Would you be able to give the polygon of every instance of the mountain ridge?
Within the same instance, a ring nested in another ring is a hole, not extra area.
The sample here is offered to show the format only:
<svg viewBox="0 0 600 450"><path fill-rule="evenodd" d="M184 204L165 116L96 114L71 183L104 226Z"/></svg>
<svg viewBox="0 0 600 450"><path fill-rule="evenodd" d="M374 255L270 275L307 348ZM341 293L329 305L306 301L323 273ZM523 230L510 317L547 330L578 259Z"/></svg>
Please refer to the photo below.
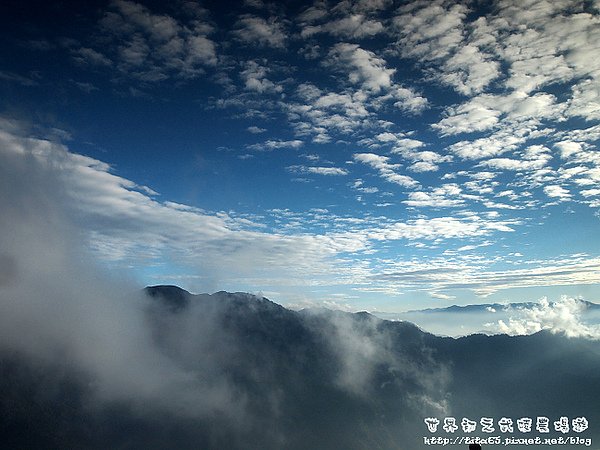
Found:
<svg viewBox="0 0 600 450"><path fill-rule="evenodd" d="M274 450L279 449L417 450L429 448L422 443L427 434L424 417L495 417L547 416L552 418L585 416L592 425L600 422L596 400L600 395L600 344L596 341L562 336L545 331L526 336L475 334L459 338L440 337L424 331L409 322L386 321L365 312L351 313L329 310L293 311L262 297L244 293L192 294L173 285L144 288L143 316L156 360L156 373L136 372L135 384L153 387L140 393L122 392L123 377L131 373L125 366L115 379L107 380L105 373L81 368L59 358L45 362L19 354L0 352L0 401L0 432L10 448L77 448ZM106 391L109 380L119 396L99 401L97 393ZM137 346L124 365L133 364L140 353ZM589 437L600 438L598 427L590 427ZM110 362L110 354L101 354L103 364ZM85 349L93 354L93 345Z"/></svg>

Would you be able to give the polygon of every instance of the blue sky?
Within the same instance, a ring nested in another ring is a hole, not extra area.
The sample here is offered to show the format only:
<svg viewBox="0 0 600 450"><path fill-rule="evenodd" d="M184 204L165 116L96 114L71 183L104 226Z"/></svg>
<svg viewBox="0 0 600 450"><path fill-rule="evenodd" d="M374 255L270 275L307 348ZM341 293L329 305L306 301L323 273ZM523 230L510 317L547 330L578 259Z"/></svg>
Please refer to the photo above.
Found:
<svg viewBox="0 0 600 450"><path fill-rule="evenodd" d="M65 201L89 251L109 270L135 278L140 285L170 283L199 293L221 290L259 292L282 304L296 307L319 305L354 310L398 311L455 304L533 300L565 294L600 302L600 7L597 1L396 2L381 0L326 2L140 2L120 0L107 2L4 2L0 16L3 43L0 52L0 151L28 153L59 172L63 188L54 194Z"/></svg>

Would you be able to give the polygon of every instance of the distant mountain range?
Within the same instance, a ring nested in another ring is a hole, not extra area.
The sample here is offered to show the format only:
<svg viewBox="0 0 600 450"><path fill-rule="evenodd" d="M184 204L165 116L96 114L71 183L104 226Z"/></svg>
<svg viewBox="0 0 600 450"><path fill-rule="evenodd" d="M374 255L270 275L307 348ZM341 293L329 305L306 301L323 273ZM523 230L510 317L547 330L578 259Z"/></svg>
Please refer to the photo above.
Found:
<svg viewBox="0 0 600 450"><path fill-rule="evenodd" d="M291 311L266 299L243 293L192 294L175 286L156 286L145 288L144 319L154 345L172 366L183 369L188 377L154 402L127 398L99 401L99 380L93 372L82 373L48 359L44 361L13 352L0 355L0 434L4 448L19 449L270 449L429 449L422 437L463 436L460 430L450 435L440 429L432 434L427 429L424 418L465 417L478 421L482 416L495 419L546 416L551 419L586 417L590 429L576 436L600 440L600 344L596 341L570 338L544 331L530 336L473 335L457 339L432 335L407 322L384 321L370 314L320 310ZM494 435L525 437L524 433L500 434L497 425ZM472 436L486 437L479 427ZM178 396L180 388L190 395Z"/></svg>
<svg viewBox="0 0 600 450"><path fill-rule="evenodd" d="M414 310L406 311L406 314L417 313L460 313L483 312L490 312L490 308L496 311L511 309L530 309L540 305L536 302L521 302L519 303L507 303L503 304L497 303L469 305L452 305L448 307L440 308L429 308L418 310ZM591 310L600 310L600 305L595 303L584 300L577 300L581 303L585 305L585 307ZM555 304L555 302L548 302L551 306Z"/></svg>

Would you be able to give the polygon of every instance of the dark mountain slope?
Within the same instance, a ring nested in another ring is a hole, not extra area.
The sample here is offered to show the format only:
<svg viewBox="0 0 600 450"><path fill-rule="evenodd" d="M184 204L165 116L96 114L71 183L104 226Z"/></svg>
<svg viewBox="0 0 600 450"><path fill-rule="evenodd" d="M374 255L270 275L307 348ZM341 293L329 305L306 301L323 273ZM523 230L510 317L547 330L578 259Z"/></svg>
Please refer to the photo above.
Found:
<svg viewBox="0 0 600 450"><path fill-rule="evenodd" d="M42 363L18 354L4 354L0 359L0 432L10 448L237 449L424 449L423 436L429 435L423 422L424 417L491 418L547 415L551 418L586 416L591 425L587 436L599 438L600 348L597 342L567 338L546 332L520 337L474 335L458 339L438 337L425 332L410 323L384 321L366 313L350 314L329 310L292 312L266 299L242 293L191 294L175 286L158 286L145 289L144 317L155 346L172 367L185 374L184 381L155 397L98 399L97 391L102 382L94 372L81 371L64 362Z"/></svg>

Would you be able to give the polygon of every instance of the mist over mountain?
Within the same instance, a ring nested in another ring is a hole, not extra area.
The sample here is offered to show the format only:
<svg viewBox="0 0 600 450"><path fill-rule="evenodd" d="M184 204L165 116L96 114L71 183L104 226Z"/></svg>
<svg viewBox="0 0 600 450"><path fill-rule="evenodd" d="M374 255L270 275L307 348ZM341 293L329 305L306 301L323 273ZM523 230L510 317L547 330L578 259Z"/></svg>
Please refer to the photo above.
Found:
<svg viewBox="0 0 600 450"><path fill-rule="evenodd" d="M596 403L600 393L600 346L597 341L568 337L544 331L530 336L474 335L458 339L434 336L407 322L384 321L369 314L321 310L291 311L264 298L242 293L191 294L174 286L146 287L144 296L133 300L141 307L153 348L164 358L159 364L174 366L186 376L163 385L150 385L142 372L126 382L116 371L107 376L68 360L36 358L16 350L2 350L0 364L0 432L8 448L74 448L341 449L424 449L423 436L430 436L423 421L424 417L491 418L548 416L552 420L585 416L591 425L585 436L597 439L600 416ZM132 382L147 386L134 393L126 392ZM127 388L119 392L116 385L121 381Z"/></svg>

